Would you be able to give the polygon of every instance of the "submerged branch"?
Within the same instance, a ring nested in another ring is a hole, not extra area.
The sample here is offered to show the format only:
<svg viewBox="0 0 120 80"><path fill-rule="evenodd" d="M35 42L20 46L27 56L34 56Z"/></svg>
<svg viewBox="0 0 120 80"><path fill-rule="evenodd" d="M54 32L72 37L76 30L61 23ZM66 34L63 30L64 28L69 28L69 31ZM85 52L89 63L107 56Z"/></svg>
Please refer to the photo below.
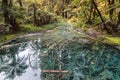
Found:
<svg viewBox="0 0 120 80"><path fill-rule="evenodd" d="M47 73L68 73L68 71L64 70L43 70L40 72Z"/></svg>

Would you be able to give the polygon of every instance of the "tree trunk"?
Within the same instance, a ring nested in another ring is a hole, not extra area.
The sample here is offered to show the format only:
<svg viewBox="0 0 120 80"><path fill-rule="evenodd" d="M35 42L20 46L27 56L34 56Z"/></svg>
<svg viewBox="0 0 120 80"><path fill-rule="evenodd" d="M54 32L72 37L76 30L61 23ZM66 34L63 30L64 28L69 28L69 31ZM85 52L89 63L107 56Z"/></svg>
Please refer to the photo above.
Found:
<svg viewBox="0 0 120 80"><path fill-rule="evenodd" d="M106 26L104 19L103 19L101 14L97 7L97 6L94 0L91 0L93 4L99 15L101 20L103 23L104 28L107 32L108 34L109 32L109 31ZM101 27L101 29L102 29L102 28Z"/></svg>
<svg viewBox="0 0 120 80"><path fill-rule="evenodd" d="M8 5L8 0L2 0L2 7L4 19L5 23L9 24L9 18Z"/></svg>
<svg viewBox="0 0 120 80"><path fill-rule="evenodd" d="M120 9L117 14L119 15L117 16L118 18L117 24L120 25ZM119 4L120 2L120 0L119 0Z"/></svg>
<svg viewBox="0 0 120 80"><path fill-rule="evenodd" d="M12 7L9 7L8 0L2 0L2 8L3 12L4 20L6 24L9 24L13 27L11 28L13 31L14 32L19 30L19 26L17 22L16 23L16 19L15 16L14 18L12 13L10 16L8 8L9 9ZM11 2L11 4L12 4L12 3Z"/></svg>
<svg viewBox="0 0 120 80"><path fill-rule="evenodd" d="M114 4L115 0L108 0L108 5L110 9L109 12L109 16L111 21L112 21L112 17L114 9L110 7L110 6Z"/></svg>
<svg viewBox="0 0 120 80"><path fill-rule="evenodd" d="M118 13L118 21L117 22L119 26L120 24L120 10Z"/></svg>
<svg viewBox="0 0 120 80"><path fill-rule="evenodd" d="M36 20L37 22L36 17L36 11L37 9L34 3L33 5L33 24L36 25Z"/></svg>
<svg viewBox="0 0 120 80"><path fill-rule="evenodd" d="M20 0L18 0L18 2L21 8L23 5L21 0Z"/></svg>
<svg viewBox="0 0 120 80"><path fill-rule="evenodd" d="M12 26L13 33L14 32L21 30L20 29L19 24L17 22L15 16L14 18L12 14L10 17L10 23Z"/></svg>
<svg viewBox="0 0 120 80"><path fill-rule="evenodd" d="M9 2L9 6L12 7L13 5L12 0L8 0L11 2Z"/></svg>
<svg viewBox="0 0 120 80"><path fill-rule="evenodd" d="M105 21L104 21L100 12L98 9L96 4L94 0L91 0L93 4L99 15L101 20L103 23L104 25L105 23Z"/></svg>
<svg viewBox="0 0 120 80"><path fill-rule="evenodd" d="M64 17L64 0L62 0L62 12L61 10L62 13L62 17Z"/></svg>
<svg viewBox="0 0 120 80"><path fill-rule="evenodd" d="M90 12L87 22L88 24L92 24L92 16L94 9L93 11L94 7L94 6L92 2L90 2L90 10L89 14Z"/></svg>

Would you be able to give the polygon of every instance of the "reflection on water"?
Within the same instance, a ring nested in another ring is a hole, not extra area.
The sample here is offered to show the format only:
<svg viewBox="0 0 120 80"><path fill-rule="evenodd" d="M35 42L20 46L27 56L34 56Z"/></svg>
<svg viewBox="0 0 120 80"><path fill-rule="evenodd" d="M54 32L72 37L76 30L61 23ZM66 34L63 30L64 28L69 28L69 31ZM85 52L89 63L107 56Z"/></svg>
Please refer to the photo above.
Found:
<svg viewBox="0 0 120 80"><path fill-rule="evenodd" d="M38 57L40 54L40 48L37 48L41 46L39 46L40 40L34 40L36 41L31 41L27 43L11 47L3 49L0 51L1 55L0 56L0 80L11 80L9 79L14 80L41 80L40 77L40 73L41 71L39 66L40 64L39 65L40 59Z"/></svg>
<svg viewBox="0 0 120 80"><path fill-rule="evenodd" d="M58 76L58 75L62 75L59 78L59 80L120 80L120 49L114 46L112 46L104 44L95 44L85 43L87 44L76 42L78 41L72 41L70 42L62 44L64 43L62 42L58 44L60 45L56 45L54 48L50 49L47 48L51 47L43 43L42 50L41 52L44 53L44 51L46 55L41 57L41 61L42 61L41 65L41 69L46 70L57 70L68 71L68 73L67 74L59 73L61 74L55 74L43 73L42 76L42 80L57 80ZM50 65L45 65L45 64L49 64Z"/></svg>
<svg viewBox="0 0 120 80"><path fill-rule="evenodd" d="M82 43L79 41L62 40L55 43L45 44L48 42L41 39L35 39L37 40L33 40L17 45L6 48L0 50L0 80L120 80L120 48L115 46L112 46L104 44L96 44L86 43ZM65 73L59 72L59 71L67 71L68 73L63 74ZM51 72L50 70L58 71L58 72ZM49 71L47 72L43 72L43 70Z"/></svg>
<svg viewBox="0 0 120 80"><path fill-rule="evenodd" d="M2 49L0 49L0 80L120 80L120 47L112 46L104 44L93 44L88 41L84 41L83 37L86 35L84 34L79 35L73 31L72 26L68 25L66 25L60 27L54 31L45 35L41 36L41 41L37 35L38 40L32 36L30 39L31 41L26 40L22 39L17 41L14 43L10 43L11 46L7 46ZM67 72L68 73L63 73L63 72Z"/></svg>

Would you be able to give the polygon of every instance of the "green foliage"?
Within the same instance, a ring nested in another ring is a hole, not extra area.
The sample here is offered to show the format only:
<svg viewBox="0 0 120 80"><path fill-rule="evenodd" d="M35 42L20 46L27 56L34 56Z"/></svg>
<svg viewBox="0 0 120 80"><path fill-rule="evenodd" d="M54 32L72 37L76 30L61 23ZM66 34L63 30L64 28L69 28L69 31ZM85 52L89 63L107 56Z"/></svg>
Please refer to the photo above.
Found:
<svg viewBox="0 0 120 80"><path fill-rule="evenodd" d="M24 26L22 27L20 32L28 33L31 32L39 32L43 30L43 28L36 26L35 26L31 24L24 24L26 25L22 25Z"/></svg>
<svg viewBox="0 0 120 80"><path fill-rule="evenodd" d="M77 5L81 2L78 0L73 0L72 3L73 5Z"/></svg>
<svg viewBox="0 0 120 80"><path fill-rule="evenodd" d="M0 35L0 43L11 40L12 39L16 36L14 35Z"/></svg>
<svg viewBox="0 0 120 80"><path fill-rule="evenodd" d="M75 28L79 28L83 31L86 31L89 26L90 28L90 25L88 24L86 24L86 20L83 18L79 19L79 20L77 23L76 21Z"/></svg>
<svg viewBox="0 0 120 80"><path fill-rule="evenodd" d="M54 23L43 26L42 27L47 30L51 30L59 26L61 24L57 22L56 24L56 22Z"/></svg>
<svg viewBox="0 0 120 80"><path fill-rule="evenodd" d="M51 30L57 27L59 27L57 26L61 24L57 23L53 23L51 24L46 25L39 27L41 26L35 26L31 24L29 24L23 25L20 32L26 33L33 32L39 32L45 30Z"/></svg>

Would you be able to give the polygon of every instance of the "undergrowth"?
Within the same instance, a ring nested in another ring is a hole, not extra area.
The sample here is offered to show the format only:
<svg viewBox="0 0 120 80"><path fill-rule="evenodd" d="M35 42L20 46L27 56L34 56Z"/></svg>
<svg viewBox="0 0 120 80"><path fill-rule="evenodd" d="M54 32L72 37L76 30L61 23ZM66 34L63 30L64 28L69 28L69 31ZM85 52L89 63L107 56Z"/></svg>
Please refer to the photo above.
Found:
<svg viewBox="0 0 120 80"><path fill-rule="evenodd" d="M9 35L0 35L0 43L8 41L16 37L14 36L16 35L11 35L13 34Z"/></svg>
<svg viewBox="0 0 120 80"><path fill-rule="evenodd" d="M43 28L41 27L35 26L31 24L26 24L22 26L20 32L26 32L24 33L34 32L38 32L43 30Z"/></svg>

